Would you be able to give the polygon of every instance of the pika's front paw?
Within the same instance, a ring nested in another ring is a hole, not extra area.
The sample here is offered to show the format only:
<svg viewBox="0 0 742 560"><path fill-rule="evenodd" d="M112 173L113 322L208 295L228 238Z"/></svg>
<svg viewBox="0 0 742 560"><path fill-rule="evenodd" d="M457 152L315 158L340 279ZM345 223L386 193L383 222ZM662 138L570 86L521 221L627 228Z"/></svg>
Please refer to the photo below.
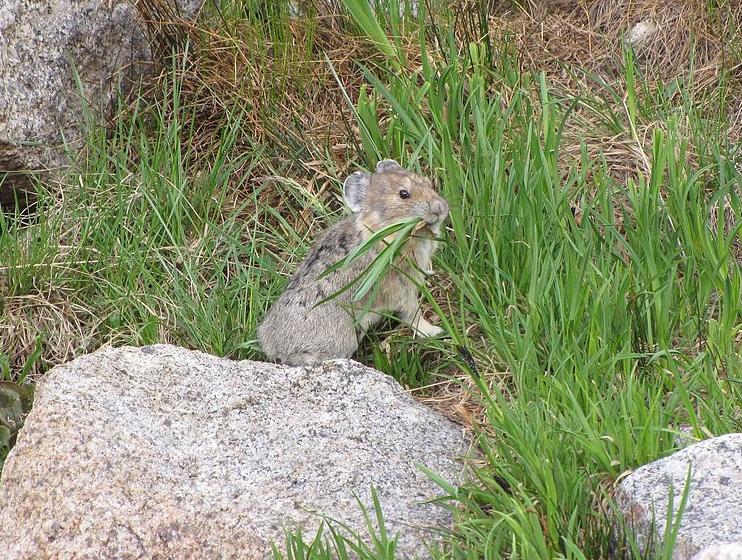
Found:
<svg viewBox="0 0 742 560"><path fill-rule="evenodd" d="M418 324L416 330L415 328L417 334L422 337L434 337L439 335L443 333L443 329L435 325L431 324L425 320L421 319Z"/></svg>
<svg viewBox="0 0 742 560"><path fill-rule="evenodd" d="M442 328L435 325L429 325L429 328L424 332L425 336L430 337L434 337L439 335L443 333L444 332Z"/></svg>

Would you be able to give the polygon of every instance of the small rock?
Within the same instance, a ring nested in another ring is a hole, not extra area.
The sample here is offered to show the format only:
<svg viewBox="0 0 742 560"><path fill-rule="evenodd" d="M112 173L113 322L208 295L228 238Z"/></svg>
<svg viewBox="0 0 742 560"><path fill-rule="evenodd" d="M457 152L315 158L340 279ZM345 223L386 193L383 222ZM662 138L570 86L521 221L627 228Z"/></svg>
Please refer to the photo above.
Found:
<svg viewBox="0 0 742 560"><path fill-rule="evenodd" d="M400 532L399 553L423 555L435 528L449 528L452 520L449 510L424 502L442 492L417 467L423 464L453 484L462 482L464 468L457 458L467 451L467 441L460 427L412 399L392 378L353 361L331 361L315 367L294 368L250 361L236 362L170 346L158 345L141 348L104 349L53 369L38 384L33 408L6 463L0 482L0 548L3 560L47 558L91 558L246 559L270 557L270 540L283 541L284 529L302 528L304 536L313 536L323 513L364 533L366 525L353 493L369 508L371 487L376 487L390 532Z"/></svg>
<svg viewBox="0 0 742 560"><path fill-rule="evenodd" d="M615 499L623 514L626 525L634 534L641 551L645 552L649 542L659 543L664 533L668 510L668 503L671 492L673 496L673 520L675 520L681 503L689 468L690 476L688 499L680 524L673 556L674 560L685 560L714 544L742 541L742 434L737 433L720 436L691 445L665 458L640 467L620 483ZM654 520L655 526L653 535L651 526Z"/></svg>
<svg viewBox="0 0 742 560"><path fill-rule="evenodd" d="M658 30L658 26L651 20L645 20L636 24L628 33L626 40L629 45L636 49L646 46L652 36Z"/></svg>

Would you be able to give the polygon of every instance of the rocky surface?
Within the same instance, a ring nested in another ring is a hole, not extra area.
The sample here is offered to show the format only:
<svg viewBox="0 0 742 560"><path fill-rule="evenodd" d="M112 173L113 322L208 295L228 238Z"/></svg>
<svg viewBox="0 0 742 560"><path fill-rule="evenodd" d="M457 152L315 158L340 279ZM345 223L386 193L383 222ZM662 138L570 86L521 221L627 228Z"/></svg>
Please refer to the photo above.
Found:
<svg viewBox="0 0 742 560"><path fill-rule="evenodd" d="M126 0L3 0L0 4L0 173L11 173L0 185L0 205L13 200L13 189L29 187L28 176L23 172L57 167L66 163L64 140L74 151L79 140L83 118L83 97L90 106L94 115L108 110L123 84L136 82L144 66L139 62L149 59L149 48L145 36L137 23L137 12L133 4ZM164 6L170 5L185 17L193 17L203 0L161 0ZM79 88L74 74L79 76Z"/></svg>
<svg viewBox="0 0 742 560"><path fill-rule="evenodd" d="M721 544L742 542L742 434L734 433L721 436L691 445L661 460L642 466L621 482L616 497L628 527L633 529L642 550L646 549L648 541L659 542L664 533L668 510L669 496L673 495L673 519L675 519L681 502L690 466L690 477L688 499L681 521L673 557L677 560L689 559L700 553L703 560L711 560L716 549L710 547ZM653 517L656 525L652 536ZM719 558L736 558L733 556L719 556Z"/></svg>
<svg viewBox="0 0 742 560"><path fill-rule="evenodd" d="M730 543L715 545L706 548L695 556L694 555L692 560L742 560L742 542Z"/></svg>
<svg viewBox="0 0 742 560"><path fill-rule="evenodd" d="M410 398L392 378L352 361L335 361L311 368L292 368L257 362L237 362L165 345L140 348L104 349L53 369L38 384L34 405L0 478L0 546L4 560L43 558L268 558L270 539L282 540L284 528L304 527L304 535L312 534L323 513L363 531L364 522L353 493L370 507L370 487L376 487L390 529L401 532L400 552L424 554L423 544L432 538L431 527L450 527L451 514L439 506L421 503L441 492L416 466L423 464L455 484L462 480L464 470L457 458L468 451L463 429Z"/></svg>

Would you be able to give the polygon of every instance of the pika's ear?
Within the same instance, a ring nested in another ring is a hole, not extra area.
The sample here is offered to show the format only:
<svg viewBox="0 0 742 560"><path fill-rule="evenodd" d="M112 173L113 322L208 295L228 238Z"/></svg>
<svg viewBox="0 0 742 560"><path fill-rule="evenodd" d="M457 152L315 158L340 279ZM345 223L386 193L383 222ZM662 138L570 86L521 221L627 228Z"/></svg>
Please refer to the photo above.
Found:
<svg viewBox="0 0 742 560"><path fill-rule="evenodd" d="M376 167L376 173L382 173L392 171L392 172L404 170L399 163L394 160L390 159L385 159L380 161L379 161Z"/></svg>
<svg viewBox="0 0 742 560"><path fill-rule="evenodd" d="M346 205L355 213L358 213L362 208L367 195L368 189L370 182L370 174L359 171L353 173L346 178L343 187L343 194Z"/></svg>

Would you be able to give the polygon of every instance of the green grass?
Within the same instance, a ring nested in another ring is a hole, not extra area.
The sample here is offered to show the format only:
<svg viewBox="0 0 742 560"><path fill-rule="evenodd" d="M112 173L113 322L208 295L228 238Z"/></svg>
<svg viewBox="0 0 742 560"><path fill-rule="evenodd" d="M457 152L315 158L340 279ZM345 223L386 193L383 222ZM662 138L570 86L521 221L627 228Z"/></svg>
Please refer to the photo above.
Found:
<svg viewBox="0 0 742 560"><path fill-rule="evenodd" d="M349 114L360 132L355 162L368 168L388 156L434 177L452 207L447 230L435 264L442 277L425 296L450 338L426 341L395 335L391 359L378 348L382 335L372 335L358 358L415 387L442 380L452 369L471 373L472 399L483 407L487 421L478 434L484 462L471 483L457 489L439 481L457 520L445 558L612 558L611 484L628 470L673 452L676 429L688 423L698 439L742 429L740 342L742 282L738 261L742 179L729 138L726 106L738 85L725 75L713 88L693 88L692 76L657 85L626 52L621 76L600 90L569 91L539 72L522 72L511 48L466 39L444 24L420 33L414 18L378 18L360 1L347 0L347 34L368 39L383 54L358 63L364 84L359 92L345 91ZM90 123L85 155L69 173L63 197L41 191L38 221L22 228L14 218L0 215L0 322L19 313L18 302L29 296L67 303L75 313L41 325L40 370L54 364L51 330L64 332L80 353L107 342L141 344L165 341L233 358L260 358L253 331L317 232L337 219L341 177L329 145L294 146L302 123L296 121L290 141L254 140L242 104L221 99L224 124L208 158L198 151L199 116L181 89L182 56L158 98L147 97L121 115L110 133ZM607 149L566 141L574 127L596 127L634 142L638 172L617 174ZM330 63L314 46L289 40L287 12L280 10L253 39L279 42L282 61L301 54L321 65ZM344 557L352 548L333 532L328 545L290 536L291 558ZM332 175L331 190L320 196L305 188L307 177L291 175L294 156L320 157L319 166ZM251 2L231 2L221 12L224 26L258 17ZM422 63L410 70L401 37L416 37ZM282 101L274 87L264 121L273 122ZM6 348L4 362L28 374L28 364ZM361 557L393 557L370 548ZM630 546L620 553L627 558L642 557ZM670 554L671 541L657 555ZM714 219L726 210L728 221Z"/></svg>

